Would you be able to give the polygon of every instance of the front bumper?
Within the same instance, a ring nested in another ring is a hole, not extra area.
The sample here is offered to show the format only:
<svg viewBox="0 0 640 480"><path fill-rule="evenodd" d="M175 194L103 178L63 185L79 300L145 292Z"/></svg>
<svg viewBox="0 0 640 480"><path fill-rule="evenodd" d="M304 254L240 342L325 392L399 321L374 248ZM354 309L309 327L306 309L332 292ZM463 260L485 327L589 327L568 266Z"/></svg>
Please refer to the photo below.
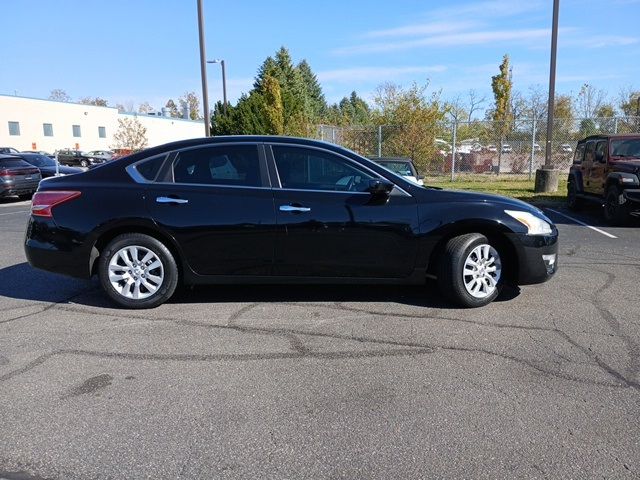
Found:
<svg viewBox="0 0 640 480"><path fill-rule="evenodd" d="M639 208L640 206L640 189L628 189L623 191L624 198L628 201L634 203L633 208Z"/></svg>
<svg viewBox="0 0 640 480"><path fill-rule="evenodd" d="M518 261L517 284L522 285L536 284L545 282L551 278L556 272L558 267L558 232L555 226L552 235L541 236L537 236L522 234L511 234L509 237L516 251Z"/></svg>

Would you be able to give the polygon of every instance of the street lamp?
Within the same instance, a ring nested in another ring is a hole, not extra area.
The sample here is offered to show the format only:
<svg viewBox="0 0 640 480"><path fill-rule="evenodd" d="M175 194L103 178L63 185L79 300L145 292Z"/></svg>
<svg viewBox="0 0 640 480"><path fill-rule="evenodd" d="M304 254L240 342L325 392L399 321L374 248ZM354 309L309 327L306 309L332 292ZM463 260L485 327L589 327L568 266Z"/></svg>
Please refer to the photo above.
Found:
<svg viewBox="0 0 640 480"><path fill-rule="evenodd" d="M202 0L197 0L198 21L199 37L200 56L202 88L203 106L205 130L205 136L210 136L210 120L208 97L208 90L206 70L206 57L205 48L204 25L204 16Z"/></svg>
<svg viewBox="0 0 640 480"><path fill-rule="evenodd" d="M226 78L225 59L215 59L206 62L212 64L219 63L221 66L222 73L223 91L223 112L226 116L227 110L227 99L226 82Z"/></svg>

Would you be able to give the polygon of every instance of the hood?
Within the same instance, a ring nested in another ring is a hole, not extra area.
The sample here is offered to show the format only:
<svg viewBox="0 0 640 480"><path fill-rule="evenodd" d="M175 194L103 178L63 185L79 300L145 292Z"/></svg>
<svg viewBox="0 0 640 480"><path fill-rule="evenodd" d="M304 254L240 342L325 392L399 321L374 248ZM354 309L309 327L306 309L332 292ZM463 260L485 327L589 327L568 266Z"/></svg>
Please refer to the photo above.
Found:
<svg viewBox="0 0 640 480"><path fill-rule="evenodd" d="M442 201L448 202L475 203L483 203L497 205L504 209L511 210L521 210L526 211L540 215L544 215L542 211L530 204L517 199L491 194L469 191L447 190L443 190L441 195Z"/></svg>

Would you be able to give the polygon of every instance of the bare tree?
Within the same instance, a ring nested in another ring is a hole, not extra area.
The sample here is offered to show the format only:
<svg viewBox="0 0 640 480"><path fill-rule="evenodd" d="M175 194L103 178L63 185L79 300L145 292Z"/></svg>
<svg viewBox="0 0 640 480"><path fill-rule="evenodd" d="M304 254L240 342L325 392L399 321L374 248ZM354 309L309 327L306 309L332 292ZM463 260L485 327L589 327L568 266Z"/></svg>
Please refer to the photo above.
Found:
<svg viewBox="0 0 640 480"><path fill-rule="evenodd" d="M468 121L470 122L472 121L472 117L475 112L479 110L486 101L486 96L480 96L478 92L474 89L470 89L468 93Z"/></svg>
<svg viewBox="0 0 640 480"><path fill-rule="evenodd" d="M125 149L134 152L144 149L147 145L148 141L146 135L147 130L137 118L124 118L118 120L119 127L114 135L114 143L113 148Z"/></svg>
<svg viewBox="0 0 640 480"><path fill-rule="evenodd" d="M577 98L577 104L578 114L583 118L589 118L595 116L595 112L605 103L606 98L606 94L603 90L598 89L587 83L585 83L581 88Z"/></svg>
<svg viewBox="0 0 640 480"><path fill-rule="evenodd" d="M67 94L65 90L61 89L54 89L50 91L49 100L59 101L64 102L71 102L71 97Z"/></svg>
<svg viewBox="0 0 640 480"><path fill-rule="evenodd" d="M139 113L147 114L155 110L154 109L147 101L145 101L139 105L138 110Z"/></svg>
<svg viewBox="0 0 640 480"><path fill-rule="evenodd" d="M93 97L83 97L79 99L79 103L87 105L90 105L106 107L108 106L108 104L107 100L105 100L99 97L91 98Z"/></svg>
<svg viewBox="0 0 640 480"><path fill-rule="evenodd" d="M179 98L180 111L183 111L184 108L187 107L189 112L189 118L192 120L196 120L201 119L200 112L199 113L200 105L200 101L197 95L193 92L186 92L183 96Z"/></svg>

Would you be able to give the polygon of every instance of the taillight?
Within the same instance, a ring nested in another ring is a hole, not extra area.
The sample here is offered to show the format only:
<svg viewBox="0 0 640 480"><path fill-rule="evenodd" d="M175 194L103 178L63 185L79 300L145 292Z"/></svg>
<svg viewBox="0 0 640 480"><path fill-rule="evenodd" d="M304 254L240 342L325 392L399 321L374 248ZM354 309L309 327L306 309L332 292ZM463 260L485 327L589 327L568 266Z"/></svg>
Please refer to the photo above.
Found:
<svg viewBox="0 0 640 480"><path fill-rule="evenodd" d="M82 192L76 191L44 191L40 192L36 192L33 197L32 202L31 215L50 218L52 217L52 208L56 206L74 199L80 196Z"/></svg>
<svg viewBox="0 0 640 480"><path fill-rule="evenodd" d="M15 172L11 170L3 169L4 170L0 170L0 176L6 177L11 176L15 176L16 174Z"/></svg>

